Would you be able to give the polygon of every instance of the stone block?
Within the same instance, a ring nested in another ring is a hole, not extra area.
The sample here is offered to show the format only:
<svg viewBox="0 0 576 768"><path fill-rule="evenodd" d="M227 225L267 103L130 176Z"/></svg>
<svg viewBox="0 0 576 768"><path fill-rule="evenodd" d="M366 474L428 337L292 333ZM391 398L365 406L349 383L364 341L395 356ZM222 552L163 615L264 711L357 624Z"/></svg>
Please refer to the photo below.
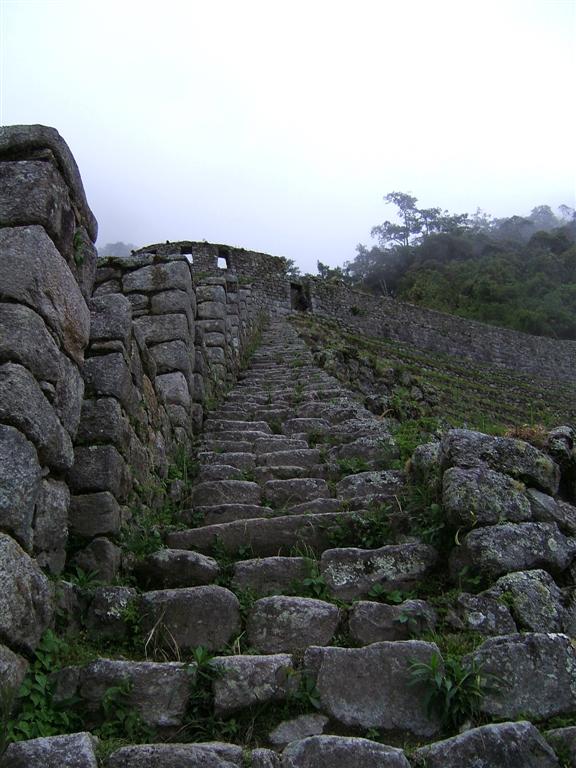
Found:
<svg viewBox="0 0 576 768"><path fill-rule="evenodd" d="M127 587L107 587L96 588L86 613L85 626L89 633L94 632L99 638L120 641L125 640L128 636L130 628L126 619L126 612L130 605L136 600L137 594L135 589Z"/></svg>
<svg viewBox="0 0 576 768"><path fill-rule="evenodd" d="M91 539L98 536L115 535L119 533L121 522L121 511L118 503L112 493L104 491L95 493L73 496L71 500L69 514L69 527L72 534L83 539Z"/></svg>
<svg viewBox="0 0 576 768"><path fill-rule="evenodd" d="M219 673L213 684L215 713L227 714L256 704L260 705L266 702L285 700L298 690L299 678L294 672L291 655L286 654L263 656L243 656L221 657L214 659L212 663Z"/></svg>
<svg viewBox="0 0 576 768"><path fill-rule="evenodd" d="M152 345L180 339L186 343L190 342L190 330L187 318L184 314L167 314L165 315L144 316L134 319L134 327L138 329L147 345Z"/></svg>
<svg viewBox="0 0 576 768"><path fill-rule="evenodd" d="M259 558L237 562L234 566L232 584L235 589L251 589L258 595L289 593L294 592L294 585L308 577L310 570L309 561L303 557L277 557Z"/></svg>
<svg viewBox="0 0 576 768"><path fill-rule="evenodd" d="M40 492L37 503L34 525L34 552L39 565L47 569L53 574L59 574L63 570L66 559L66 547L68 535L68 513L70 501L70 493L68 487L64 482L50 479L42 481Z"/></svg>
<svg viewBox="0 0 576 768"><path fill-rule="evenodd" d="M5 646L0 644L0 686L3 691L9 690L13 692L17 692L24 679L29 667L28 661Z"/></svg>
<svg viewBox="0 0 576 768"><path fill-rule="evenodd" d="M48 580L41 571L35 561L30 558L13 539L0 532L0 636L14 649L29 653L35 650L45 629L49 626L53 616L53 592Z"/></svg>
<svg viewBox="0 0 576 768"><path fill-rule="evenodd" d="M328 645L336 632L340 621L340 611L334 604L307 597L271 596L256 601L248 617L247 624L247 638L250 647L262 653L293 652L304 649L310 645Z"/></svg>
<svg viewBox="0 0 576 768"><path fill-rule="evenodd" d="M157 293L169 290L179 290L192 293L192 285L190 269L185 261L170 261L172 262L151 264L136 270L125 273L122 280L124 293Z"/></svg>
<svg viewBox="0 0 576 768"><path fill-rule="evenodd" d="M226 303L226 291L224 287L220 285L199 285L196 289L196 297L198 302L221 302Z"/></svg>
<svg viewBox="0 0 576 768"><path fill-rule="evenodd" d="M68 266L44 230L39 225L9 229L0 229L0 267L3 277L0 287L0 299L26 304L37 312L54 332L65 350L79 365L82 361L84 350L88 342L90 321L88 308L79 287Z"/></svg>
<svg viewBox="0 0 576 768"><path fill-rule="evenodd" d="M143 631L148 632L160 622L158 630L159 642L164 641L175 643L179 648L188 649L201 645L212 651L224 647L240 629L240 617L238 600L232 592L219 586L200 586L187 588L160 590L146 593L142 596L141 605ZM166 635L162 637L163 627Z"/></svg>
<svg viewBox="0 0 576 768"><path fill-rule="evenodd" d="M211 301L199 302L197 308L197 316L199 320L203 320L224 319L226 316L226 307L225 303Z"/></svg>
<svg viewBox="0 0 576 768"><path fill-rule="evenodd" d="M194 367L195 357L195 349L181 341L177 341L167 342L156 345L150 349L150 353L156 364L157 374L162 374L180 370L185 376L188 382L192 380L192 371Z"/></svg>
<svg viewBox="0 0 576 768"><path fill-rule="evenodd" d="M386 641L407 640L429 632L433 632L435 628L437 619L436 613L431 605L422 600L408 600L398 605L390 605L368 601L359 601L354 603L349 617L349 627L352 638L361 645L367 645L375 642Z"/></svg>
<svg viewBox="0 0 576 768"><path fill-rule="evenodd" d="M119 572L121 564L122 552L120 548L107 539L103 538L96 538L88 545L83 549L77 552L71 560L71 564L79 568L89 574L93 574L95 578L105 583L111 582Z"/></svg>
<svg viewBox="0 0 576 768"><path fill-rule="evenodd" d="M184 375L179 370L171 373L167 373L157 376L155 380L155 387L160 400L166 404L175 405L179 405L187 409L190 407L191 401L188 384Z"/></svg>
<svg viewBox="0 0 576 768"><path fill-rule="evenodd" d="M39 382L48 382L55 388L51 402L64 428L73 436L77 429L84 385L77 366L60 350L41 316L28 307L16 304L0 303L0 359L20 364L32 372Z"/></svg>
<svg viewBox="0 0 576 768"><path fill-rule="evenodd" d="M4 758L0 758L0 768L98 768L98 761L96 755L97 739L88 732L83 732L74 734L44 737L14 743L9 745Z"/></svg>
<svg viewBox="0 0 576 768"><path fill-rule="evenodd" d="M96 297L90 300L89 305L91 321L90 332L90 343L114 340L119 340L128 350L130 341L132 321L132 307L127 298L120 294L111 294L104 296Z"/></svg>
<svg viewBox="0 0 576 768"><path fill-rule="evenodd" d="M12 535L26 550L31 550L33 539L32 530L35 506L41 490L41 469L35 447L18 431L11 426L0 425L0 529Z"/></svg>
<svg viewBox="0 0 576 768"><path fill-rule="evenodd" d="M410 765L402 749L392 747L362 738L345 736L312 736L307 738L290 743L282 753L282 766L289 768L410 768Z"/></svg>
<svg viewBox="0 0 576 768"><path fill-rule="evenodd" d="M136 416L139 399L139 394L133 384L130 369L126 359L122 353L117 352L109 354L91 357L86 360L83 367L83 372L86 388L86 397L116 397L129 415Z"/></svg>
<svg viewBox="0 0 576 768"><path fill-rule="evenodd" d="M392 642L380 642L358 649L310 647L304 655L304 668L315 681L323 712L342 725L350 727L372 728L405 732L422 737L430 737L439 731L440 724L436 715L429 713L425 705L425 685L414 685L410 667L415 662L429 663L434 654L440 655L436 644L413 640Z"/></svg>
<svg viewBox="0 0 576 768"><path fill-rule="evenodd" d="M132 431L129 421L123 414L120 402L113 397L104 397L84 400L82 405L81 420L78 431L76 445L103 444L108 443L114 445L121 453L125 454L129 447L132 435Z"/></svg>
<svg viewBox="0 0 576 768"><path fill-rule="evenodd" d="M220 568L216 560L196 552L163 548L149 556L137 566L136 571L138 582L144 589L161 589L199 586L209 584L215 581L220 572Z"/></svg>
<svg viewBox="0 0 576 768"><path fill-rule="evenodd" d="M40 461L55 470L62 471L71 467L73 460L72 440L60 422L54 409L31 373L25 367L12 363L6 363L0 367L0 420L18 429L26 435L37 448Z"/></svg>
<svg viewBox="0 0 576 768"><path fill-rule="evenodd" d="M241 768L245 765L242 747L230 744L214 742L203 744L155 744L124 747L114 752L110 757L107 764L107 768ZM260 768L253 761L250 768ZM262 763L261 768L270 768L266 764Z"/></svg>
<svg viewBox="0 0 576 768"><path fill-rule="evenodd" d="M75 463L68 475L68 480L72 491L76 494L100 491L109 491L121 502L126 500L131 486L130 472L126 463L117 449L112 446L95 446L83 447L75 448Z"/></svg>

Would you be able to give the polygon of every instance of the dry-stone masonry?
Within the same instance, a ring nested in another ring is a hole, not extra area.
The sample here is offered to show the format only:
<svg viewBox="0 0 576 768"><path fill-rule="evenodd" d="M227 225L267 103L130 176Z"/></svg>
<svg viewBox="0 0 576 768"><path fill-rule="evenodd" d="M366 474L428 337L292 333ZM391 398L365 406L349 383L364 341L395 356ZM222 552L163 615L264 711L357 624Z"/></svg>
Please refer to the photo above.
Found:
<svg viewBox="0 0 576 768"><path fill-rule="evenodd" d="M550 433L544 446L463 429L446 429L402 466L390 419L378 417L315 361L286 315L299 310L342 316L342 324L389 336L546 375L572 376L575 368L572 343L557 344L366 298L363 312L351 312L358 295L314 281L291 285L284 260L227 247L189 241L150 246L126 258L95 259L96 221L89 210L74 159L57 132L39 125L0 130L0 690L6 701L21 682L48 627L92 646L52 673L42 707L65 706L79 718L76 733L61 732L0 747L0 768L231 768L463 767L548 768L576 764L576 686L575 491L575 427L566 425ZM127 532L137 528L151 547L140 552L127 544ZM102 582L87 588L60 578L64 568L82 578ZM194 459L195 474L170 474L183 458ZM466 676L454 700L446 695L457 675ZM159 513L169 501L170 524ZM107 740L121 731L124 746Z"/></svg>

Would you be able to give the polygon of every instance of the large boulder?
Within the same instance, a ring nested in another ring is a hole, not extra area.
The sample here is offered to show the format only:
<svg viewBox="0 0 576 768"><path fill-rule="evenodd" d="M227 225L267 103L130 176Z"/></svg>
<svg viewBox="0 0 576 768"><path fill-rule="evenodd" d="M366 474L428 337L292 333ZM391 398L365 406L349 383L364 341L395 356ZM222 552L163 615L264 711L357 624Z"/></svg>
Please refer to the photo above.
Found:
<svg viewBox="0 0 576 768"><path fill-rule="evenodd" d="M553 751L538 731L531 723L522 721L487 725L469 730L452 738L417 749L413 756L414 765L419 768L559 768L559 763Z"/></svg>
<svg viewBox="0 0 576 768"><path fill-rule="evenodd" d="M465 468L486 467L508 475L528 485L533 485L542 490L553 495L558 491L560 476L559 467L551 458L530 444L518 439L491 436L478 432L462 429L454 429L447 432L442 438L440 452L440 463L443 471L455 466Z"/></svg>
<svg viewBox="0 0 576 768"><path fill-rule="evenodd" d="M490 638L464 659L464 663L473 661L491 683L481 702L481 711L494 718L513 719L521 716L536 720L573 713L576 708L576 651L567 635L547 633L526 633Z"/></svg>
<svg viewBox="0 0 576 768"><path fill-rule="evenodd" d="M336 721L346 726L395 730L428 737L438 732L440 724L436 716L428 712L425 703L425 687L420 684L414 685L410 667L415 662L430 663L432 656L441 654L435 644L414 640L391 642L380 642L358 649L310 647L304 655L304 668L315 682L323 711Z"/></svg>
<svg viewBox="0 0 576 768"><path fill-rule="evenodd" d="M20 547L13 539L0 532L0 636L15 649L30 653L35 650L45 629L49 626L53 615L53 591L49 582L37 565Z"/></svg>

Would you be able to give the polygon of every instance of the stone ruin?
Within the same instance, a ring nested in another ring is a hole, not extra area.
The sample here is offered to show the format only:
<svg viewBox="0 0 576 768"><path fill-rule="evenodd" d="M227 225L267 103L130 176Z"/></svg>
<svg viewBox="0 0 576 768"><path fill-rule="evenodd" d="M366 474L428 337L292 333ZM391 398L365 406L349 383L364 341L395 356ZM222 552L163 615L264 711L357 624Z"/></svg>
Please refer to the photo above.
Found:
<svg viewBox="0 0 576 768"><path fill-rule="evenodd" d="M392 420L372 414L339 380L320 368L289 318L301 312L338 322L339 327L573 384L576 372L576 345L491 328L312 279L290 280L284 260L227 246L191 241L150 245L125 258L96 259L97 230L72 153L56 131L39 125L0 128L0 680L3 718L0 730L1 768L174 768L178 767L329 768L436 766L538 768L576 764L576 594L573 583L576 548L576 457L574 424L554 429L541 449L520 440L456 428L417 448L407 467L399 467ZM103 650L96 658L51 670L48 707L67 706L82 713L77 726L6 745L4 736L18 716L17 692L50 630L65 638L88 637ZM442 642L461 637L459 670L472 672L472 682L456 708L441 698L455 663ZM424 540L421 515L435 508L452 539ZM412 487L426 492L435 504L403 507ZM159 539L152 551L140 551L125 531ZM382 508L393 512L385 526L376 518ZM103 750L107 734L124 742ZM170 521L160 514L168 503Z"/></svg>

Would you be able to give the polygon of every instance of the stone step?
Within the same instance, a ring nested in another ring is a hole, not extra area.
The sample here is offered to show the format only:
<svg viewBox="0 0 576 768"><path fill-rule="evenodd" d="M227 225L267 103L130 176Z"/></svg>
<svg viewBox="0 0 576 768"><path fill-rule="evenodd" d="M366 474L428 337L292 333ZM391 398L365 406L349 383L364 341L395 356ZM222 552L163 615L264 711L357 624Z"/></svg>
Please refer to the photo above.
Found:
<svg viewBox="0 0 576 768"><path fill-rule="evenodd" d="M321 464L308 467L286 465L258 466L253 470L254 480L263 486L268 482L274 480L291 480L309 478L322 479L326 479L329 473L326 465Z"/></svg>
<svg viewBox="0 0 576 768"><path fill-rule="evenodd" d="M190 510L184 511L182 515L184 522L200 519L202 520L201 525L206 525L208 526L240 520L251 519L274 516L274 511L269 507L250 504L228 503L204 506L197 506Z"/></svg>
<svg viewBox="0 0 576 768"><path fill-rule="evenodd" d="M234 451L228 452L201 451L197 455L197 459L200 465L222 464L234 467L241 470L246 470L253 469L256 465L256 454L249 452Z"/></svg>
<svg viewBox="0 0 576 768"><path fill-rule="evenodd" d="M304 449L297 449L279 450L272 452L258 453L257 460L257 464L263 466L273 466L286 465L304 467L311 467L320 463L320 450L306 448Z"/></svg>
<svg viewBox="0 0 576 768"><path fill-rule="evenodd" d="M283 554L290 555L296 547L308 547L313 551L319 553L331 547L330 531L336 530L340 532L353 517L351 512L297 515L282 515L278 517L242 520L181 531L167 533L166 542L168 547L178 549L190 549L209 554L217 542L227 553L236 554L240 548L250 547L255 557L265 557Z"/></svg>
<svg viewBox="0 0 576 768"><path fill-rule="evenodd" d="M193 506L211 506L221 504L248 504L259 505L261 500L262 494L261 487L256 483L243 480L220 480L218 481L203 482L194 486L191 493L191 501Z"/></svg>
<svg viewBox="0 0 576 768"><path fill-rule="evenodd" d="M271 480L265 483L263 487L264 496L269 504L276 507L289 507L319 498L323 498L331 496L330 490L325 479L320 478L298 478L292 479Z"/></svg>
<svg viewBox="0 0 576 768"><path fill-rule="evenodd" d="M263 421L248 421L220 419L211 417L207 419L204 425L204 433L230 433L239 434L243 432L252 433L260 432L266 434L272 434L269 425Z"/></svg>
<svg viewBox="0 0 576 768"><path fill-rule="evenodd" d="M251 559L237 562L234 566L231 584L233 590L248 589L260 596L265 596L277 594L292 594L300 588L302 581L310 575L312 561L305 557L290 557L275 556Z"/></svg>
<svg viewBox="0 0 576 768"><path fill-rule="evenodd" d="M269 455L276 452L307 450L309 445L305 440L301 440L293 438L289 438L283 435L279 435L261 439L254 441L254 450L257 455L265 454Z"/></svg>

